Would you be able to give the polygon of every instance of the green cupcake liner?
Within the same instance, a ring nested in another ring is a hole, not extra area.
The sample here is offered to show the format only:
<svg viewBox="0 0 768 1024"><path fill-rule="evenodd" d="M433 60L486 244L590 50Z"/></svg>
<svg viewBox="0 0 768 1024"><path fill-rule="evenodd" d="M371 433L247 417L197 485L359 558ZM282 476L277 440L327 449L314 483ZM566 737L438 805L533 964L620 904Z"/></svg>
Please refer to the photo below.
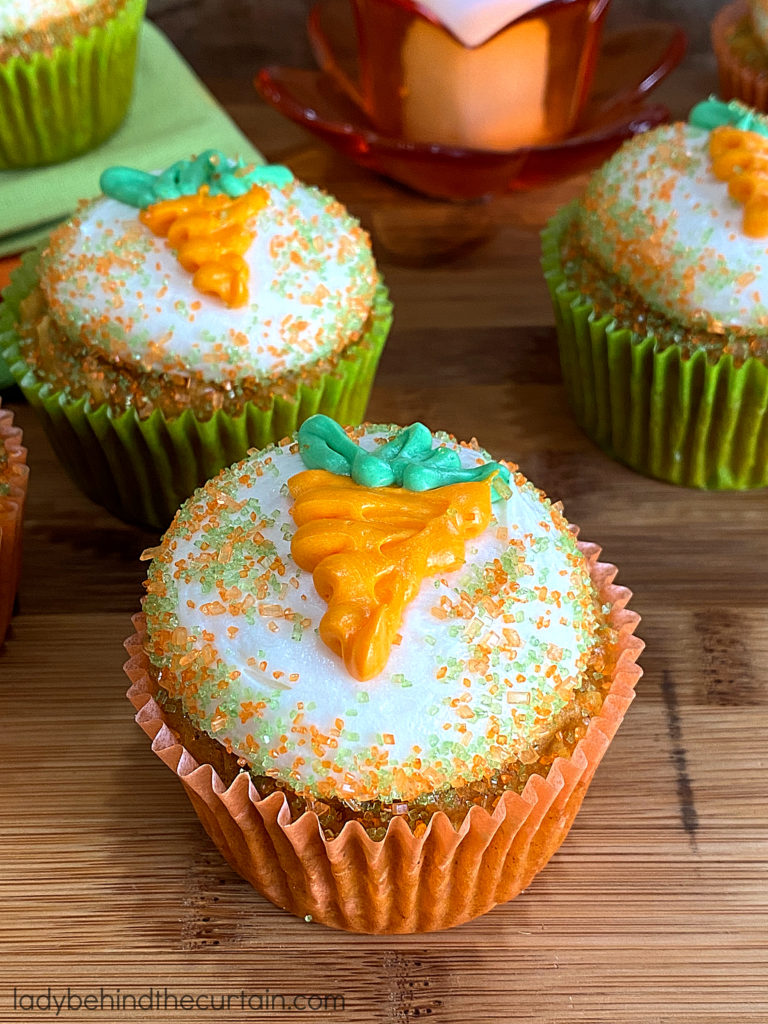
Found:
<svg viewBox="0 0 768 1024"><path fill-rule="evenodd" d="M131 98L138 41L146 0L128 0L115 16L65 45L58 45L48 52L36 52L30 56L16 56L0 64L0 170L35 166L63 161L96 147L115 131L124 118Z"/></svg>
<svg viewBox="0 0 768 1024"><path fill-rule="evenodd" d="M218 410L209 420L201 420L190 410L168 419L158 410L141 420L133 408L117 415L104 403L94 408L86 397L75 400L39 381L21 357L20 340L14 328L20 304L36 282L37 251L28 252L5 292L0 317L0 351L18 384L40 418L54 450L74 481L88 497L125 521L164 531L181 503L196 489L224 468L243 458L250 448L262 448L295 432L303 421L315 413L323 413L346 425L362 422L378 363L391 325L392 309L384 283L378 283L367 332L344 351L334 369L310 383L301 382L294 397L276 395L267 409L249 402L238 416Z"/></svg>
<svg viewBox="0 0 768 1024"><path fill-rule="evenodd" d="M15 379L6 365L1 356L0 358L0 395L7 388L11 387L15 383Z"/></svg>
<svg viewBox="0 0 768 1024"><path fill-rule="evenodd" d="M563 379L575 417L584 431L603 451L639 472L670 483L711 490L744 490L768 485L768 367L755 357L737 365L729 354L712 361L702 350L688 355L677 345L621 327L614 316L599 316L588 296L569 288L562 267L560 251L562 237L574 214L573 204L557 213L542 233L543 251L542 264L554 307Z"/></svg>

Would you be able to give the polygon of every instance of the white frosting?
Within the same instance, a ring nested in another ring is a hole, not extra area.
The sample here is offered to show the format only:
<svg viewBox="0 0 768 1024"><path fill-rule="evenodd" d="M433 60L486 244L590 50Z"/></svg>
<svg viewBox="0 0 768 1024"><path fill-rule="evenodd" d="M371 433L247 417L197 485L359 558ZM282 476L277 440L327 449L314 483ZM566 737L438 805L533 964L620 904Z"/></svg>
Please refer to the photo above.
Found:
<svg viewBox="0 0 768 1024"><path fill-rule="evenodd" d="M34 28L44 28L48 22L57 21L82 12L95 5L100 0L0 0L0 36L10 37Z"/></svg>
<svg viewBox="0 0 768 1024"><path fill-rule="evenodd" d="M206 686L194 694L184 685L186 710L208 731L258 770L288 780L295 788L325 795L398 797L404 789L392 774L400 768L410 784L427 791L462 777L483 778L551 730L552 718L580 682L595 626L591 585L584 561L559 512L518 473L510 499L494 503L492 525L466 546L466 564L455 572L425 579L415 600L406 608L399 645L393 646L384 671L364 684L356 680L316 633L327 606L315 591L312 576L296 567L289 549L294 526L285 481L305 469L295 444L258 453L226 472L189 502L163 539L164 554L152 562L150 591L167 590L166 605L174 610L162 627L193 637L187 650L215 649L220 660ZM233 581L246 593L254 592L239 570L247 561L249 545L237 543L237 535L255 528L264 536L260 566L262 593L247 616L226 611ZM245 504L227 520L223 535L235 546L217 557L227 541L200 526L201 499L220 522L231 499ZM438 434L433 444L453 443L466 467L489 461L487 453L459 446ZM307 729L334 739L324 758L311 751ZM204 589L195 567L202 559L222 585ZM359 444L372 450L376 438L391 437L395 428L370 428ZM150 597L146 607L150 632L160 636L161 619ZM382 752L387 764L372 777L368 768L373 747ZM248 704L260 706L260 717L247 714ZM278 607L291 611L292 621L276 613ZM284 574L267 571L276 564L285 566ZM434 786L422 779L432 769Z"/></svg>
<svg viewBox="0 0 768 1024"><path fill-rule="evenodd" d="M192 373L208 381L262 379L294 371L336 353L358 337L366 322L377 280L367 234L336 200L315 188L295 182L281 189L269 184L270 202L249 222L255 236L244 257L250 270L248 303L240 308L230 308L218 297L200 293L164 238L155 236L138 218L138 210L106 197L84 208L72 222L55 231L40 266L41 283L54 319L74 341L83 341L112 359L134 362L146 371Z"/></svg>
<svg viewBox="0 0 768 1024"><path fill-rule="evenodd" d="M540 0L419 0L418 5L435 16L467 47L475 47L485 42L511 22L533 10L544 5Z"/></svg>
<svg viewBox="0 0 768 1024"><path fill-rule="evenodd" d="M720 326L746 328L762 334L768 330L768 238L747 238L743 230L744 207L728 195L728 184L712 174L708 131L683 123L659 127L627 143L591 178L580 212L583 242L599 259L602 265L632 286L646 301L671 318L692 326L716 329Z"/></svg>

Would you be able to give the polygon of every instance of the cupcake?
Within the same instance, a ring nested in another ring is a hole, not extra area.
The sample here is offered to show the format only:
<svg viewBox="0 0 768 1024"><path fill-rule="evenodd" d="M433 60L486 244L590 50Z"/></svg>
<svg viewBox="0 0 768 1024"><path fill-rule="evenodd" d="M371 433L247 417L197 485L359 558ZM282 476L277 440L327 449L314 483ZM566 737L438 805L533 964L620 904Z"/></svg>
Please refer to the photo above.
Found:
<svg viewBox="0 0 768 1024"><path fill-rule="evenodd" d="M737 0L721 9L712 24L712 41L718 64L719 92L723 100L738 99L762 111L768 111L768 0Z"/></svg>
<svg viewBox="0 0 768 1024"><path fill-rule="evenodd" d="M545 229L543 265L554 304L563 377L575 416L586 433L606 452L640 472L667 482L709 489L745 489L768 485L768 198L768 120L740 104L710 100L695 106L688 122L662 126L625 144L591 179L583 197L560 212Z"/></svg>
<svg viewBox="0 0 768 1024"><path fill-rule="evenodd" d="M42 248L30 255L12 280L0 318L0 352L42 420L60 458L86 494L122 518L153 528L165 528L184 498L223 467L295 429L317 411L354 423L362 418L391 317L391 308L374 263L368 236L335 198L297 181L285 167L243 166L212 150L156 175L115 167L102 175L103 197L81 206L76 216L55 230Z"/></svg>
<svg viewBox="0 0 768 1024"><path fill-rule="evenodd" d="M0 647L3 644L12 613L20 573L22 534L22 520L27 487L28 470L26 464L26 449L21 445L22 433L20 429L13 426L13 415L0 407Z"/></svg>
<svg viewBox="0 0 768 1024"><path fill-rule="evenodd" d="M115 131L126 114L132 92L138 40L146 0L0 0L0 169L28 167L64 161L96 147Z"/></svg>
<svg viewBox="0 0 768 1024"><path fill-rule="evenodd" d="M625 607L631 593L612 584L616 569L597 561L598 547L580 543L561 512L512 465L495 462L475 442L465 443L417 424L403 430L389 425L343 429L325 416L314 416L293 436L254 453L205 484L182 507L151 557L143 608L128 642L129 697L156 753L178 774L207 832L233 868L278 906L334 927L368 933L438 930L472 918L519 893L546 863L567 834L591 777L633 696L641 642L631 635L639 618Z"/></svg>
<svg viewBox="0 0 768 1024"><path fill-rule="evenodd" d="M768 53L768 4L767 0L751 0L750 7L752 18L752 28L755 35L763 47L767 55Z"/></svg>

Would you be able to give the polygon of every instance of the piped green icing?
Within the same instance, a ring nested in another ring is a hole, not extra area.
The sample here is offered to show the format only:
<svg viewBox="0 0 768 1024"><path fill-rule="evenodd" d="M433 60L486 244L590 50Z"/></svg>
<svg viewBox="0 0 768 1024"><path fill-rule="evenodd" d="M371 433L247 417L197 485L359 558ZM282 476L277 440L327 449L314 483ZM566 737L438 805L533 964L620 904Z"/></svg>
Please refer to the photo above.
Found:
<svg viewBox="0 0 768 1024"><path fill-rule="evenodd" d="M349 476L356 482L367 487L400 486L412 491L424 491L451 484L484 480L493 475L494 501L508 496L509 469L497 462L489 462L474 468L463 468L457 451L444 447L432 448L432 433L423 423L416 423L399 431L392 440L370 452L364 450L352 441L337 423L325 415L319 414L308 418L298 430L298 439L301 458L308 469L323 469L337 475Z"/></svg>
<svg viewBox="0 0 768 1024"><path fill-rule="evenodd" d="M689 122L692 126L701 128L709 131L722 126L732 126L740 130L749 131L768 137L768 122L752 109L737 101L724 102L710 95L710 98L695 105L689 113Z"/></svg>
<svg viewBox="0 0 768 1024"><path fill-rule="evenodd" d="M191 159L178 161L158 175L132 168L118 166L107 168L100 177L100 188L105 195L134 207L144 208L156 202L194 194L205 184L211 195L224 194L232 198L242 196L255 185L274 185L280 189L291 183L294 177L289 169L280 165L263 165L249 166L241 159L233 162L218 150L208 150Z"/></svg>

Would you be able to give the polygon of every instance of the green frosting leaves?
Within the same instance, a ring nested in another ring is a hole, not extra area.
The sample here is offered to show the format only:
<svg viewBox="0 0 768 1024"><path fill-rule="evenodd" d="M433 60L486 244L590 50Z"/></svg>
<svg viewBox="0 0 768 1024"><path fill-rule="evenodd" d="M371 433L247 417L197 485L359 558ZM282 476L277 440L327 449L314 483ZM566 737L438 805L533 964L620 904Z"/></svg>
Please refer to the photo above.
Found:
<svg viewBox="0 0 768 1024"><path fill-rule="evenodd" d="M701 128L709 131L722 126L732 126L740 130L749 131L768 137L768 123L756 111L737 101L724 102L711 95L708 100L702 101L693 107L689 115L689 122L692 126Z"/></svg>
<svg viewBox="0 0 768 1024"><path fill-rule="evenodd" d="M424 491L451 484L483 480L493 475L494 500L508 497L509 470L495 461L473 468L463 468L457 451L444 447L432 448L432 433L424 424L416 423L399 431L392 440L370 452L365 451L352 441L338 424L325 415L319 414L308 418L297 431L302 460L309 469L322 469L341 476L349 476L356 482L367 487L400 486L412 491Z"/></svg>
<svg viewBox="0 0 768 1024"><path fill-rule="evenodd" d="M144 208L157 202L197 193L201 186L208 185L210 195L225 194L233 199L243 195L255 185L273 185L282 189L294 179L291 171L284 166L266 164L249 167L240 159L234 163L218 150L208 150L191 159L178 161L158 175L127 167L110 167L103 172L100 179L100 188L105 195L134 207Z"/></svg>

